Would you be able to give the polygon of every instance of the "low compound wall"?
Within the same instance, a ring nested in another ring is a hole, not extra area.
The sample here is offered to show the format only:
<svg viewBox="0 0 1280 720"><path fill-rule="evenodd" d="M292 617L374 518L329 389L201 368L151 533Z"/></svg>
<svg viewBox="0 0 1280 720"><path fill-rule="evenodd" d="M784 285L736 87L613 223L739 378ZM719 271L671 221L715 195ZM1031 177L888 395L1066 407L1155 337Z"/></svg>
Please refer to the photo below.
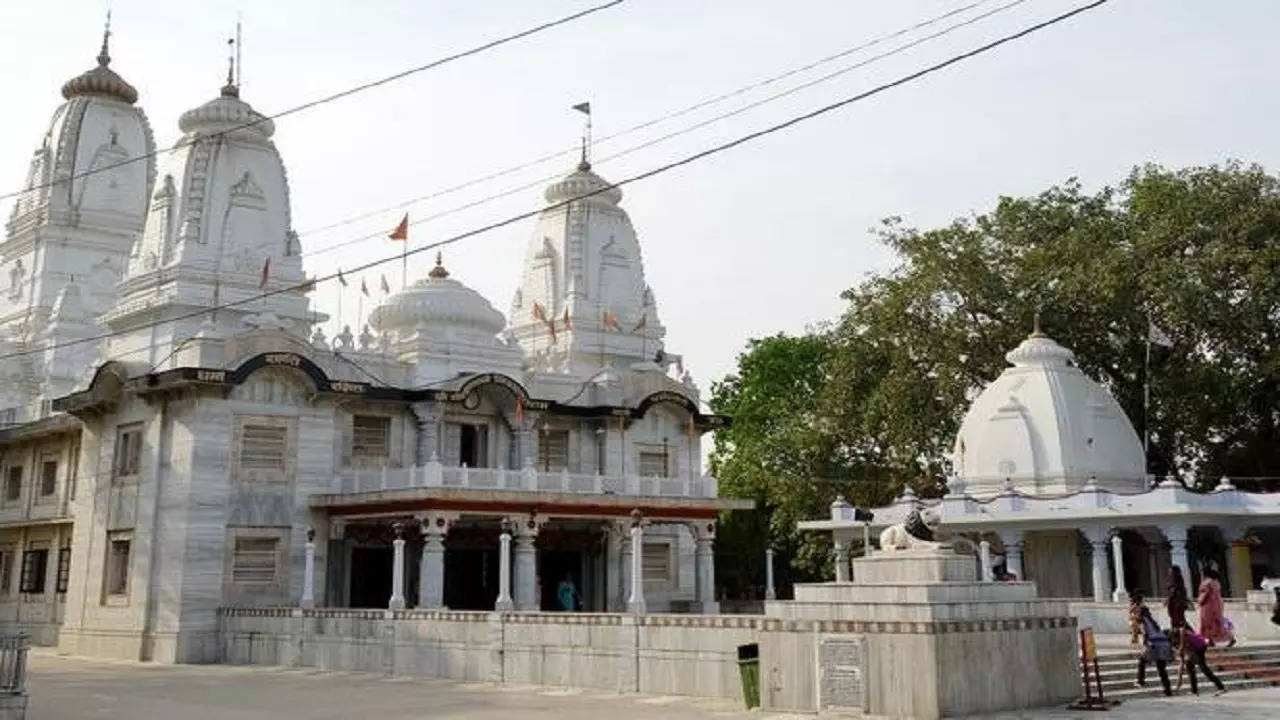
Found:
<svg viewBox="0 0 1280 720"><path fill-rule="evenodd" d="M736 646L756 642L762 617L716 616L466 612L272 608L268 609L224 608L219 613L222 659L225 663L295 666L474 681L609 689L626 692L713 697L741 697Z"/></svg>
<svg viewBox="0 0 1280 720"><path fill-rule="evenodd" d="M1262 591L1250 591L1247 600L1226 600L1223 613L1235 624L1238 637L1243 641L1280 641L1280 627L1270 623L1271 608L1269 595ZM1069 613L1078 619L1079 628L1091 627L1097 634L1129 636L1130 630L1127 603L1102 603L1072 600L1069 604ZM1163 598L1150 598L1145 601L1157 621L1163 626L1169 625ZM1197 612L1194 608L1187 616L1194 627L1199 625Z"/></svg>

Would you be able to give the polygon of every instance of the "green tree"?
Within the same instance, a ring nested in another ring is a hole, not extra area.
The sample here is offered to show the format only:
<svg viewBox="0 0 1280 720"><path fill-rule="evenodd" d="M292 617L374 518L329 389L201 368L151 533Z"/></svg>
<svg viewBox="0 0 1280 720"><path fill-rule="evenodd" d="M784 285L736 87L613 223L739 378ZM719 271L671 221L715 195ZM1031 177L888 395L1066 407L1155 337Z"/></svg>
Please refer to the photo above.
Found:
<svg viewBox="0 0 1280 720"><path fill-rule="evenodd" d="M1003 371L1005 353L1027 335L1037 312L1047 333L1075 351L1079 366L1113 393L1140 433L1151 431L1150 472L1179 475L1204 488L1226 474L1245 487L1272 483L1280 471L1280 293L1280 181L1257 166L1229 165L1171 171L1153 165L1136 169L1118 185L1087 194L1074 180L1030 198L1001 198L990 212L923 231L890 218L877 237L897 254L899 264L843 293L849 307L834 325L798 338L780 336L750 343L739 361L739 372L713 387L713 408L736 416L733 427L718 433L711 467L720 474L722 493L755 498L765 522L747 539L787 548L802 577L826 568L824 539L796 535L793 521L820 516L838 491L857 504L881 504L910 483L920 494L940 493L954 436L972 395ZM1151 347L1151 413L1143 413L1148 323L1153 322L1175 340L1173 348Z"/></svg>

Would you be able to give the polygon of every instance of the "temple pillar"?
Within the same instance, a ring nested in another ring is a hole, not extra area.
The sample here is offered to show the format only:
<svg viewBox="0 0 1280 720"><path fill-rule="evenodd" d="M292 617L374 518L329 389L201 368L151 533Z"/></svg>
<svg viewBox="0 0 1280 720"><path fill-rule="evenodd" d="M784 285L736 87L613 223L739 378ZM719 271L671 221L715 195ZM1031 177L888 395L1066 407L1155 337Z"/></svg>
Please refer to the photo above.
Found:
<svg viewBox="0 0 1280 720"><path fill-rule="evenodd" d="M315 604L315 545L314 541L315 533L314 529L308 529L304 549L304 567L303 586L299 604L303 608L313 608Z"/></svg>
<svg viewBox="0 0 1280 720"><path fill-rule="evenodd" d="M1114 572L1114 589L1112 595L1112 601L1117 603L1128 602L1129 596L1126 587L1123 554L1123 541L1118 529L1111 537L1111 544Z"/></svg>
<svg viewBox="0 0 1280 720"><path fill-rule="evenodd" d="M979 556L981 568L981 574L980 578L981 582L988 583L993 582L994 578L989 541L984 539L979 542Z"/></svg>
<svg viewBox="0 0 1280 720"><path fill-rule="evenodd" d="M627 572L628 566L622 562L622 551L623 545L626 540L626 532L625 528L616 523L609 522L605 525L606 543L605 573L608 585L605 594L605 608L607 612L620 612L624 606L626 596L624 578Z"/></svg>
<svg viewBox="0 0 1280 720"><path fill-rule="evenodd" d="M423 547L419 568L418 607L426 609L444 608L443 584L444 580L444 542L452 522L457 517L450 517L442 514L430 513L420 518Z"/></svg>
<svg viewBox="0 0 1280 720"><path fill-rule="evenodd" d="M1190 586L1191 580L1190 567L1187 549L1189 526L1176 524L1162 527L1162 532L1170 543L1170 565L1179 567L1182 573L1184 584L1190 597L1195 598L1194 589Z"/></svg>
<svg viewBox="0 0 1280 720"><path fill-rule="evenodd" d="M1003 530L999 532L1005 555L1005 568L1007 573L1013 576L1015 580L1021 581L1026 580L1023 571L1023 552L1024 532L1020 530Z"/></svg>
<svg viewBox="0 0 1280 720"><path fill-rule="evenodd" d="M773 548L768 548L766 551L766 579L765 600L776 600L776 593L774 573L774 562L775 552Z"/></svg>
<svg viewBox="0 0 1280 720"><path fill-rule="evenodd" d="M619 553L617 557L616 572L618 584L617 607L620 612L625 611L630 594L631 580L631 558L633 554L633 547L630 532L630 524L626 522L620 522L616 526L619 537Z"/></svg>
<svg viewBox="0 0 1280 720"><path fill-rule="evenodd" d="M646 614L643 581L643 520L639 510L632 510L632 523L630 532L632 551L631 555L630 590L627 605L627 611L636 614Z"/></svg>
<svg viewBox="0 0 1280 720"><path fill-rule="evenodd" d="M535 541L541 524L533 517L518 519L513 519L516 546L514 560L514 601L516 609L522 611L537 611L541 609L537 589L538 580L536 566L536 552Z"/></svg>
<svg viewBox="0 0 1280 720"><path fill-rule="evenodd" d="M695 541L695 595L699 608L701 614L719 614L719 606L715 595L714 550L713 551L715 524L711 521L690 523L690 529Z"/></svg>
<svg viewBox="0 0 1280 720"><path fill-rule="evenodd" d="M849 548L850 538L847 532L836 530L833 534L833 540L835 563L835 582L849 582L850 578Z"/></svg>
<svg viewBox="0 0 1280 720"><path fill-rule="evenodd" d="M539 451L539 433L535 430L541 413L530 412L525 409L522 421L517 422L516 437L519 447L520 464L522 468L535 469Z"/></svg>
<svg viewBox="0 0 1280 720"><path fill-rule="evenodd" d="M421 467L432 461L438 461L439 435L439 424L442 413L440 403L434 401L414 402L411 407L415 417L417 431L415 449L415 465Z"/></svg>
<svg viewBox="0 0 1280 720"><path fill-rule="evenodd" d="M495 603L495 612L509 612L515 608L511 595L511 539L510 522L505 518L502 522L502 530L499 537L499 591Z"/></svg>
<svg viewBox="0 0 1280 720"><path fill-rule="evenodd" d="M392 610L401 610L405 609L404 584L404 555L405 541L403 537L403 526L397 522L394 526L395 537L393 544L392 588L388 607Z"/></svg>
<svg viewBox="0 0 1280 720"><path fill-rule="evenodd" d="M1107 564L1107 557L1110 547L1107 531L1103 528L1092 527L1082 529L1089 542L1091 551L1092 582L1093 588L1093 601L1103 603L1110 601L1109 574Z"/></svg>

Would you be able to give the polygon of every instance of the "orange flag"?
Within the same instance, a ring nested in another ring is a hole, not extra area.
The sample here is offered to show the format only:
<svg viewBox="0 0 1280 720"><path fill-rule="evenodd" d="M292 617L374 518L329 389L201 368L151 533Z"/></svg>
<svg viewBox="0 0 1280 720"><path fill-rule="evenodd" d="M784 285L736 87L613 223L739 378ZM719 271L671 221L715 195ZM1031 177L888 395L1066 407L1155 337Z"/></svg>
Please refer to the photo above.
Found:
<svg viewBox="0 0 1280 720"><path fill-rule="evenodd" d="M602 314L601 322L603 327L614 330L618 332L622 332L618 317L615 313L605 310Z"/></svg>
<svg viewBox="0 0 1280 720"><path fill-rule="evenodd" d="M554 320L550 320L546 323L549 331L552 345L557 344L558 340L557 333Z"/></svg>
<svg viewBox="0 0 1280 720"><path fill-rule="evenodd" d="M572 326L569 311L567 306L564 311L563 318L563 325L566 330L572 330Z"/></svg>
<svg viewBox="0 0 1280 720"><path fill-rule="evenodd" d="M270 272L270 257L268 256L265 260L262 269L259 287L264 289L267 284Z"/></svg>
<svg viewBox="0 0 1280 720"><path fill-rule="evenodd" d="M408 237L408 214L406 213L400 222L396 227L389 235L389 239L396 241L407 241Z"/></svg>
<svg viewBox="0 0 1280 720"><path fill-rule="evenodd" d="M533 303L532 312L533 318L545 323L547 320L545 309L536 299Z"/></svg>
<svg viewBox="0 0 1280 720"><path fill-rule="evenodd" d="M637 332L647 327L647 314L642 314L641 318L638 321L633 328L632 332Z"/></svg>

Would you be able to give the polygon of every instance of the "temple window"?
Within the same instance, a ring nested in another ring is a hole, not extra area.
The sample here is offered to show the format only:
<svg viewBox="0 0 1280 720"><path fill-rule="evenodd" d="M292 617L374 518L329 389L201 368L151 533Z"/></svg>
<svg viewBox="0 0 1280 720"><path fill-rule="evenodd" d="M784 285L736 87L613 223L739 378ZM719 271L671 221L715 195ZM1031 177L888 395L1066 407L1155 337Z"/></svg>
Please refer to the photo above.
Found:
<svg viewBox="0 0 1280 720"><path fill-rule="evenodd" d="M109 597L127 596L129 582L129 571L132 535L132 531L115 531L108 534L107 555L104 579L104 594Z"/></svg>
<svg viewBox="0 0 1280 720"><path fill-rule="evenodd" d="M49 550L43 544L31 543L23 554L22 568L20 580L20 592L28 594L43 594L45 590L45 584Z"/></svg>
<svg viewBox="0 0 1280 720"><path fill-rule="evenodd" d="M380 416L358 415L353 417L352 447L351 451L352 457L367 458L387 458L390 453L390 417Z"/></svg>
<svg viewBox="0 0 1280 720"><path fill-rule="evenodd" d="M56 492L58 464L56 460L45 460L42 464L40 486L40 496L51 496Z"/></svg>
<svg viewBox="0 0 1280 720"><path fill-rule="evenodd" d="M279 537L236 537L233 554L231 574L233 583L251 585L269 585L277 582Z"/></svg>
<svg viewBox="0 0 1280 720"><path fill-rule="evenodd" d="M547 472L553 472L562 471L568 468L569 448L569 430L547 430L543 432L538 448L538 469Z"/></svg>
<svg viewBox="0 0 1280 720"><path fill-rule="evenodd" d="M474 468L488 467L488 426L481 424L450 422L445 424L444 455L446 464L456 466L463 465Z"/></svg>
<svg viewBox="0 0 1280 720"><path fill-rule="evenodd" d="M669 583L672 578L672 570L670 546L667 542L645 542L643 546L642 565L644 583Z"/></svg>
<svg viewBox="0 0 1280 720"><path fill-rule="evenodd" d="M640 477L670 477L669 456L668 451L664 450L640 450L639 455L638 467Z"/></svg>
<svg viewBox="0 0 1280 720"><path fill-rule="evenodd" d="M245 424L243 430L240 447L240 467L244 469L285 470L287 438L287 428L278 426L251 424Z"/></svg>
<svg viewBox="0 0 1280 720"><path fill-rule="evenodd" d="M7 472L5 486L5 503L11 503L20 499L22 490L22 484L23 466L10 466Z"/></svg>
<svg viewBox="0 0 1280 720"><path fill-rule="evenodd" d="M142 433L142 423L132 423L118 427L115 454L114 471L113 478L118 483L126 479L136 477L139 472L140 464Z"/></svg>

